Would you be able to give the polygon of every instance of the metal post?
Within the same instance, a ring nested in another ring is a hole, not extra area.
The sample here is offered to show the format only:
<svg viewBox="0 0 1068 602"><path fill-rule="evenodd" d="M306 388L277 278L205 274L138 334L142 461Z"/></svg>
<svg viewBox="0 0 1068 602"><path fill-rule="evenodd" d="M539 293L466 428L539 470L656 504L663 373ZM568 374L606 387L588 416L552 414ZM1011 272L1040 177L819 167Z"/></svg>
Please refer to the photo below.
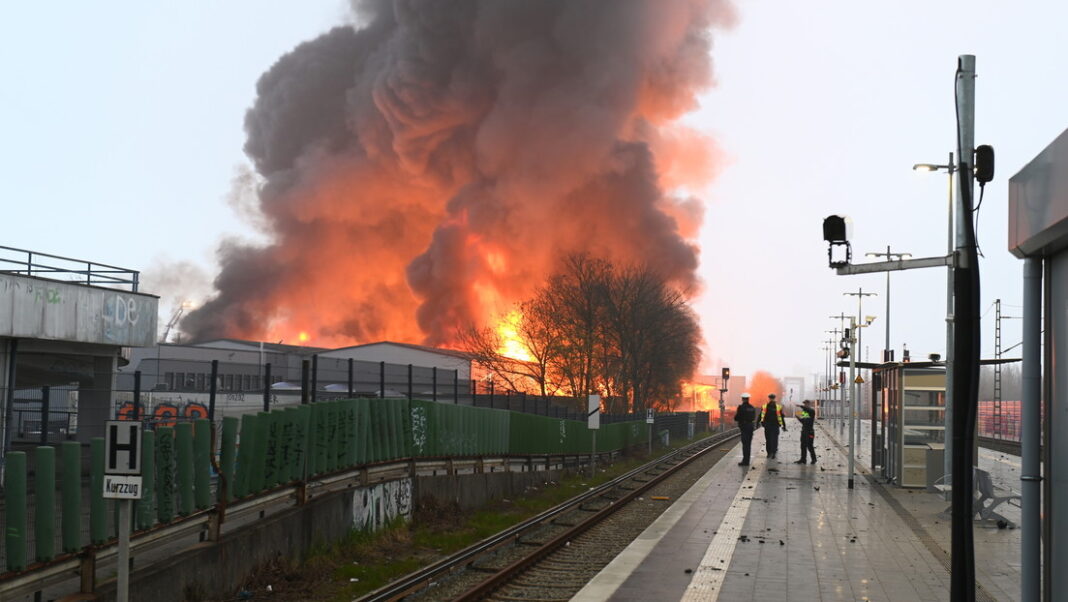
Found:
<svg viewBox="0 0 1068 602"><path fill-rule="evenodd" d="M385 361L380 361L379 369L379 373L380 381L379 398L385 398L385 390L386 386L385 381Z"/></svg>
<svg viewBox="0 0 1068 602"><path fill-rule="evenodd" d="M347 380L348 398L354 398L354 358L348 358L347 363Z"/></svg>
<svg viewBox="0 0 1068 602"><path fill-rule="evenodd" d="M458 375L458 368L454 372L453 395L453 400L455 405L458 405L459 396L458 383L459 382Z"/></svg>
<svg viewBox="0 0 1068 602"><path fill-rule="evenodd" d="M951 587L950 598L955 601L973 602L975 598L975 575L972 515L973 497L972 450L980 337L978 307L980 287L972 217L972 195L974 136L975 56L960 55L956 75L956 100L958 123L959 192L956 205L956 245L957 261L954 269L954 364L952 391L952 460Z"/></svg>
<svg viewBox="0 0 1068 602"><path fill-rule="evenodd" d="M947 269L946 329L945 381L944 462L944 474L952 478L953 436L953 401L954 315L954 269L951 264ZM948 217L948 233L947 240L948 254L952 255L955 250L955 238L954 234L955 224L953 186L953 176L956 170L954 162L954 153L950 152L948 156L948 178L949 182L947 207Z"/></svg>
<svg viewBox="0 0 1068 602"><path fill-rule="evenodd" d="M848 487L850 490L854 489L855 438L855 421L853 418L856 414L855 408L856 400L855 368L856 340L856 321L851 316L851 330L847 339L850 346L849 352L850 380L850 409L851 413L849 417L849 440ZM842 386L843 392L846 387Z"/></svg>
<svg viewBox="0 0 1068 602"><path fill-rule="evenodd" d="M407 395L408 401L411 401L413 397L413 365L408 363L407 368Z"/></svg>
<svg viewBox="0 0 1068 602"><path fill-rule="evenodd" d="M304 405L309 403L310 398L308 389L309 387L309 379L310 365L309 360L305 359L301 361L301 404Z"/></svg>
<svg viewBox="0 0 1068 602"><path fill-rule="evenodd" d="M141 420L141 401L140 397L141 391L141 371L134 371L133 413L133 420L140 422Z"/></svg>
<svg viewBox="0 0 1068 602"><path fill-rule="evenodd" d="M318 365L318 355L313 353L311 363L311 381L310 392L311 402L314 403L317 401L317 387Z"/></svg>
<svg viewBox="0 0 1068 602"><path fill-rule="evenodd" d="M129 557L130 553L129 544L131 525L131 500L121 499L117 501L119 505L118 548L117 556L118 572L116 593L118 602L129 602L129 576L130 566Z"/></svg>
<svg viewBox="0 0 1068 602"><path fill-rule="evenodd" d="M48 431L50 411L50 386L43 386L41 391L42 395L41 420L40 445L48 445Z"/></svg>
<svg viewBox="0 0 1068 602"><path fill-rule="evenodd" d="M263 410L265 413L269 411L272 381L271 368L271 363L266 363L264 366L263 405Z"/></svg>
<svg viewBox="0 0 1068 602"><path fill-rule="evenodd" d="M595 428L592 432L592 444L590 464L590 475L591 479L595 477L596 457L596 439L597 431Z"/></svg>
<svg viewBox="0 0 1068 602"><path fill-rule="evenodd" d="M1026 258L1024 264L1023 360L1022 373L1021 494L1021 601L1039 601L1042 580L1041 571L1041 495L1040 484L1041 478L1040 453L1041 355L1042 263L1041 258Z"/></svg>
<svg viewBox="0 0 1068 602"><path fill-rule="evenodd" d="M860 324L865 321L862 308L863 298L867 296L877 296L877 293L865 293L861 287L856 293L843 293L847 296L858 296L858 309L854 333L857 340L856 348L851 356L852 357L858 352L863 349L862 340L862 328L867 326ZM857 431L859 445L861 431L860 426L860 404L858 398L854 403L855 408L852 413L852 420L856 423L855 427ZM854 397L857 398L861 388L854 386L854 383L851 390Z"/></svg>
<svg viewBox="0 0 1068 602"><path fill-rule="evenodd" d="M211 369L209 391L209 399L208 416L209 420L214 420L215 408L217 393L217 385L219 361L217 360L211 360ZM135 402L135 411L137 406L136 401Z"/></svg>
<svg viewBox="0 0 1068 602"><path fill-rule="evenodd" d="M432 401L437 402L437 385L438 381L437 376L437 367L432 367Z"/></svg>

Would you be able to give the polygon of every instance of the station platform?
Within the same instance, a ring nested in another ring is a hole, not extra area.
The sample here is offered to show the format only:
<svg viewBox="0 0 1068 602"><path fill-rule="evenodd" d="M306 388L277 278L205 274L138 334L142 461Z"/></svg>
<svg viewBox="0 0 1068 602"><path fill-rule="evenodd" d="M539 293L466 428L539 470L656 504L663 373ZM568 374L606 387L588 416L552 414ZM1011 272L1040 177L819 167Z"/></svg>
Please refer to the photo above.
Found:
<svg viewBox="0 0 1068 602"><path fill-rule="evenodd" d="M788 425L789 430L781 434L777 461L766 456L763 429L754 435L752 464L746 467L736 465L742 456L740 443L588 584L572 600L587 601L803 601L826 600L933 601L950 600L950 519L945 513L949 504L941 494L883 484L869 472L863 445L859 445L854 489L848 489L848 452L836 426L821 421L816 431L817 464L798 465L800 426ZM977 600L1018 600L1020 596L1020 531L983 521L974 523L977 588ZM999 470L994 483L1009 481L1014 460L1018 479L1020 459L986 451L979 461ZM1020 509L1003 504L998 510L1018 524Z"/></svg>

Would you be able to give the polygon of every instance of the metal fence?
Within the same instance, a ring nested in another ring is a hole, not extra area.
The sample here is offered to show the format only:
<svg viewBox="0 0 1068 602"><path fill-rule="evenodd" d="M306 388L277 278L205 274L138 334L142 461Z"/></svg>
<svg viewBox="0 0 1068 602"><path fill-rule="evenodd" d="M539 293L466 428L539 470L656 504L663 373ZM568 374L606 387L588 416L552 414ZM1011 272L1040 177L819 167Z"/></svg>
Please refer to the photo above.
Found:
<svg viewBox="0 0 1068 602"><path fill-rule="evenodd" d="M139 280L139 272L135 270L89 261L5 246L0 246L0 272L42 277L57 280L64 280L94 286L103 286L113 288L117 286L128 287L134 292L138 292Z"/></svg>

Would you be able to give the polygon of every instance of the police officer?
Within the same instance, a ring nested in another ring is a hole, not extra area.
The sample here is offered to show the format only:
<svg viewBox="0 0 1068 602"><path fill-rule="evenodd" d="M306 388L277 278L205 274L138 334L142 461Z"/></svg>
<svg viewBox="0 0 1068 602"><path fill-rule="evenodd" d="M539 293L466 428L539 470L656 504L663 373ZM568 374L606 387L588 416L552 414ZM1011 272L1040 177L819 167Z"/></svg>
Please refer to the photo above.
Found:
<svg viewBox="0 0 1068 602"><path fill-rule="evenodd" d="M749 465L750 461L751 444L754 430L756 425L757 412L755 407L749 403L750 393L743 393L741 396L741 403L736 410L734 419L737 424L741 434L742 449L743 455L742 461L738 463L741 467Z"/></svg>
<svg viewBox="0 0 1068 602"><path fill-rule="evenodd" d="M786 430L784 418L782 414L782 406L775 401L776 394L769 394L768 401L764 406L761 412L760 419L760 423L764 428L768 457L772 459L776 459L780 426L784 433Z"/></svg>
<svg viewBox="0 0 1068 602"><path fill-rule="evenodd" d="M796 462L798 464L806 464L806 460L809 454L811 455L811 463L816 464L816 457L814 449L814 430L815 410L812 406L811 400L806 399L797 418L801 424L801 459Z"/></svg>

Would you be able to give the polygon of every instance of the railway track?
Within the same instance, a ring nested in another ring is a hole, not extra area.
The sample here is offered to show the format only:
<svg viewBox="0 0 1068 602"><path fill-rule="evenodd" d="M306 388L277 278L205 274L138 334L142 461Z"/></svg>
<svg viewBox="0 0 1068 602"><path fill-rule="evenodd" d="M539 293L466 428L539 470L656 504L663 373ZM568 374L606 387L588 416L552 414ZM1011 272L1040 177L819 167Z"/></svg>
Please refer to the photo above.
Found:
<svg viewBox="0 0 1068 602"><path fill-rule="evenodd" d="M729 431L702 440L640 467L572 499L363 597L360 602L395 600L422 601L443 600L568 600L666 509L670 503L685 491L733 446L737 431Z"/></svg>

